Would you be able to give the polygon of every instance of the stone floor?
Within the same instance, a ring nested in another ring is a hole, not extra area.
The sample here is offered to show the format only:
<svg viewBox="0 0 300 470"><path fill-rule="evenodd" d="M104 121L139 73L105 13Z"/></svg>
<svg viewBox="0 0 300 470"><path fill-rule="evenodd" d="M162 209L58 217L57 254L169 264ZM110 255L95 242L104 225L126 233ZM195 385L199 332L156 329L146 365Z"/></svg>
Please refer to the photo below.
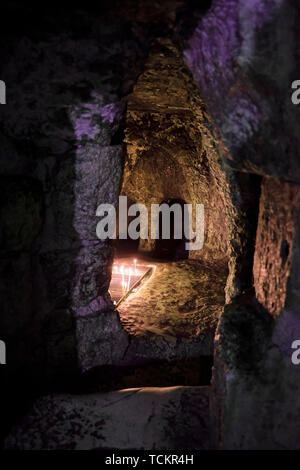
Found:
<svg viewBox="0 0 300 470"><path fill-rule="evenodd" d="M107 393L83 395L60 394L50 395L38 399L18 426L14 427L5 442L5 449L32 450L99 450L103 449L118 450L124 449L149 450L157 449L162 450L206 450L210 448L209 398L209 387L170 387L166 388L141 388L122 390Z"/></svg>
<svg viewBox="0 0 300 470"><path fill-rule="evenodd" d="M145 258L144 263L153 268L152 275L134 292L127 297L118 307L121 321L126 331L132 335L146 335L152 333L168 337L195 338L201 333L214 329L224 306L224 288L226 281L226 269L222 266L211 266L198 260L185 260L174 262L162 262Z"/></svg>
<svg viewBox="0 0 300 470"><path fill-rule="evenodd" d="M166 360L170 361L184 359L198 358L202 356L211 356L213 352L213 342L215 329L225 303L224 296L224 288L226 281L226 268L222 265L214 266L206 264L198 260L185 260L173 262L162 261L145 257L144 259L137 261L153 268L151 275L145 278L141 285L127 296L117 307L123 328L128 333L130 341L128 349L124 358L124 364L141 363L153 360Z"/></svg>

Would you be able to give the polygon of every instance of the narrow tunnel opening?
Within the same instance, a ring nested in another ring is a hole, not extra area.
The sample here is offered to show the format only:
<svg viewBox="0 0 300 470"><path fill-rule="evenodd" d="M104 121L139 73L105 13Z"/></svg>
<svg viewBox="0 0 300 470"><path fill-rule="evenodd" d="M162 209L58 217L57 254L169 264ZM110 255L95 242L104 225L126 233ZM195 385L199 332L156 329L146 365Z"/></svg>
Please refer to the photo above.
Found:
<svg viewBox="0 0 300 470"><path fill-rule="evenodd" d="M230 234L230 223L227 219L226 204L231 202L221 187L226 187L226 176L216 164L213 149L206 149L201 135L207 131L199 120L198 114L204 106L201 96L190 75L182 73L182 57L170 40L159 40L145 63L145 70L140 76L128 100L124 130L126 149L122 184L120 194L127 196L127 208L136 202L146 205L150 216L151 204L165 206L168 213L167 218L159 210L158 221L158 238L140 239L121 238L118 226L110 293L112 297L112 282L119 285L118 297L113 297L122 327L130 337L130 343L121 368L115 371L122 381L129 374L130 386L139 386L146 383L150 386L187 385L209 385L213 366L213 349L215 329L225 304L225 288L228 275L228 249ZM201 229L197 223L196 208L201 205L205 208L204 246L189 250L186 244L192 241L187 239L185 227L190 225L198 236ZM139 270L145 269L137 288L130 284L130 292L120 290L123 280L123 272L135 269L134 259ZM184 220L188 213L183 207L188 203L192 208L191 220ZM152 222L152 215L148 218L150 234ZM174 205L179 209L180 215L175 216ZM168 225L167 235L163 229L167 219ZM126 230L133 218L128 217Z"/></svg>
<svg viewBox="0 0 300 470"><path fill-rule="evenodd" d="M118 225L119 217L117 212L117 237L114 242L115 253L110 290L123 330L129 335L130 343L122 362L110 375L102 370L94 373L105 375L106 386L113 388L128 386L210 385L212 373L215 329L224 309L229 270L228 262L230 257L242 265L243 288L248 288L251 282L252 262L245 260L245 246L252 251L255 234L260 182L241 173L235 176L235 183L230 186L225 173L216 162L215 149L206 147L202 137L207 131L204 122L195 121L195 117L204 106L201 96L190 76L183 75L176 49L171 42L164 40L156 44L145 65L145 72L141 74L128 100L124 130L126 150L120 195L127 195L127 212L134 203L144 204L148 212L148 239L128 237L128 228L135 217L127 217L126 227L121 228L127 235L123 237ZM204 246L193 250L187 247L195 238L187 239L185 227L191 224L194 234L199 235L201 229L197 222L196 208L201 204L204 208ZM232 210L235 191L240 192L247 216L241 217ZM151 238L152 212L152 203L159 206L157 239ZM245 225L249 222L252 231L242 243L235 229L236 223ZM184 220L188 213L183 207L188 203L193 210L189 215L193 220ZM193 100L188 99L186 93L187 88ZM167 218L163 214L162 207L166 208ZM230 241L232 237L236 237L234 245ZM163 227L166 221L168 226L166 232ZM170 82L170 76L177 79ZM175 207L179 210L176 216Z"/></svg>

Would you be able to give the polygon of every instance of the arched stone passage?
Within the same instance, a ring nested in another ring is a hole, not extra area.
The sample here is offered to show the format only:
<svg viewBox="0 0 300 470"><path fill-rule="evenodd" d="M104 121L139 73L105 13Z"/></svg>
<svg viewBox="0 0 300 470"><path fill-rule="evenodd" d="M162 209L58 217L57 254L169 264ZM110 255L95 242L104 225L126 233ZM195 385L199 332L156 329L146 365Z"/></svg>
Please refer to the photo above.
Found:
<svg viewBox="0 0 300 470"><path fill-rule="evenodd" d="M213 134L213 125L201 95L183 61L181 53L171 39L159 38L153 44L143 69L128 99L126 114L125 133L126 150L121 191L137 203L145 204L150 215L152 204L175 201L185 202L193 207L193 229L195 229L195 205L204 204L205 219L204 242L203 249L188 252L188 258L175 263L173 245L154 240L140 240L139 249L145 254L155 254L158 246L170 257L161 262L157 257L156 274L141 290L130 296L118 306L122 325L132 338L127 355L143 362L149 354L152 358L173 357L185 357L211 355L213 350L212 338L225 303L224 290L229 299L251 282L251 263L246 261L254 235L246 230L255 220L255 215L247 220L250 211L257 203L257 198L249 196L255 194L256 188L248 187L249 195L243 188L243 180L222 164L218 149L218 143ZM203 343L201 337L206 339Z"/></svg>
<svg viewBox="0 0 300 470"><path fill-rule="evenodd" d="M152 48L146 62L144 71L140 76L128 100L126 117L125 140L127 146L122 187L122 191L137 201L148 205L172 198L180 198L195 207L196 204L204 204L205 218L204 249L189 252L190 258L219 263L228 266L229 272L226 289L227 300L231 298L251 283L251 262L248 255L252 248L254 235L250 228L254 226L255 231L257 207L257 189L248 176L237 175L224 165L219 153L217 141L213 133L213 125L201 95L183 61L182 55L174 43L167 39L159 39ZM147 242L143 244L146 251L153 251L154 244Z"/></svg>

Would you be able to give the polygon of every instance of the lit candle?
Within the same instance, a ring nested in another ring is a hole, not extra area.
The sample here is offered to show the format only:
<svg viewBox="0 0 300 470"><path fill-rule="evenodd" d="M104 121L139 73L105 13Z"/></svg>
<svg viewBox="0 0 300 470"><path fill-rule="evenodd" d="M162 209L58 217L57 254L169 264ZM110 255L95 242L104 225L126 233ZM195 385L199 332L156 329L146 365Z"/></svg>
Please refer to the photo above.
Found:
<svg viewBox="0 0 300 470"><path fill-rule="evenodd" d="M126 283L124 280L122 283L122 295L125 295L126 291Z"/></svg>
<svg viewBox="0 0 300 470"><path fill-rule="evenodd" d="M131 267L130 269L129 267L129 273L128 277L127 290L128 291L130 287L130 282L132 271Z"/></svg>

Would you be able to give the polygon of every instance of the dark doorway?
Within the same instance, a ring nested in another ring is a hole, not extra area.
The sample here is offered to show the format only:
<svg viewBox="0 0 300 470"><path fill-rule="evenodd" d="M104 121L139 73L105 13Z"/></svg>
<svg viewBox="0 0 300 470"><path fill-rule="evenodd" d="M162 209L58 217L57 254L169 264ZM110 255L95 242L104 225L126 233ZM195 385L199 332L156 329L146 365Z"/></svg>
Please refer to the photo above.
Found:
<svg viewBox="0 0 300 470"><path fill-rule="evenodd" d="M186 242L189 241L185 238L184 231L184 206L185 202L180 199L169 199L161 202L161 204L167 204L171 208L175 204L179 205L181 209L181 218L176 220L175 216L173 211L170 211L170 235L169 239L163 239L163 221L162 212L159 213L159 238L156 242L155 251L155 256L160 258L174 261L188 258L188 251L185 246ZM175 223L181 223L181 238L175 238Z"/></svg>

